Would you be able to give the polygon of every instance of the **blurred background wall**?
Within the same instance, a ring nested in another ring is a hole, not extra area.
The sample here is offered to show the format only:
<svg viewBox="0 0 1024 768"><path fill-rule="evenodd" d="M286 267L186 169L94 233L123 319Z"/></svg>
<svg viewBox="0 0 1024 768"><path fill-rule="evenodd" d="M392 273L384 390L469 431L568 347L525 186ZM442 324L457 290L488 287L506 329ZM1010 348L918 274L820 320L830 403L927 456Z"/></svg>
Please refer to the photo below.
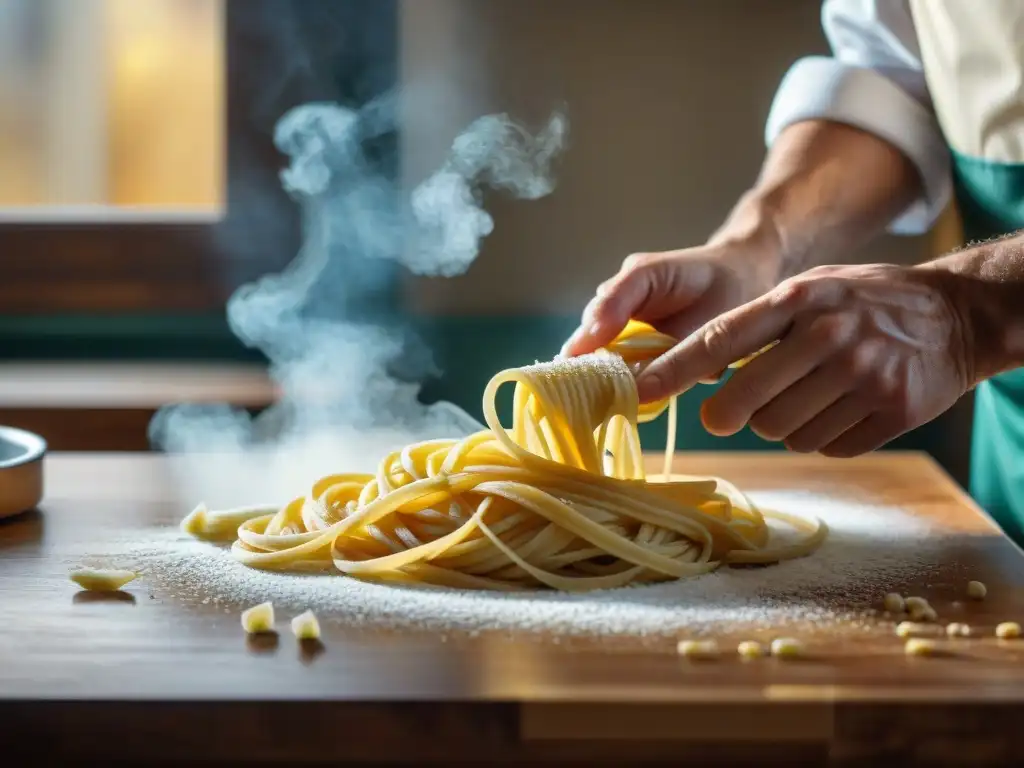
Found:
<svg viewBox="0 0 1024 768"><path fill-rule="evenodd" d="M452 138L475 116L500 110L538 123L554 108L564 104L571 121L570 147L564 158L557 194L535 203L492 202L499 225L468 274L452 280L418 281L413 292L417 305L432 313L574 312L588 300L594 287L632 252L677 248L700 243L718 226L736 199L754 180L764 154L763 127L774 92L786 69L801 55L828 52L820 27L820 0L717 0L713 2L666 0L407 0L401 4L401 73L414 100L421 91L437 101L435 119L411 121L403 133L405 168L414 181L436 167ZM926 239L888 238L860 255L864 260L909 262L927 254Z"/></svg>

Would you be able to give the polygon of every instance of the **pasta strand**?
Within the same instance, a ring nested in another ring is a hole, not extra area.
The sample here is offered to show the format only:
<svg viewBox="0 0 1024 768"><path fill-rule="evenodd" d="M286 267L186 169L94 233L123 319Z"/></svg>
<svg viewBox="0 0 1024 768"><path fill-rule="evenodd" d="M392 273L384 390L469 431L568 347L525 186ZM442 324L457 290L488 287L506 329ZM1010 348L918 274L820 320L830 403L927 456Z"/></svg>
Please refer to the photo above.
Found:
<svg viewBox="0 0 1024 768"><path fill-rule="evenodd" d="M607 348L590 355L502 371L493 377L484 391L483 408L487 429L460 440L432 440L410 445L383 458L374 474L342 473L320 478L308 493L277 510L258 508L212 512L201 505L183 523L184 530L199 538L222 539L234 526L233 555L248 567L284 570L326 570L381 582L420 583L467 589L516 590L544 587L567 591L603 589L697 576L727 564L772 563L811 554L828 536L823 522L760 509L738 487L720 478L672 474L675 445L676 398L640 406L634 379L637 369L673 346L675 340L635 320ZM669 421L662 473L658 478L645 476L638 426L667 412ZM515 387L511 427L502 426L496 410L497 392L508 383ZM785 523L803 534L795 543L773 545L769 519Z"/></svg>

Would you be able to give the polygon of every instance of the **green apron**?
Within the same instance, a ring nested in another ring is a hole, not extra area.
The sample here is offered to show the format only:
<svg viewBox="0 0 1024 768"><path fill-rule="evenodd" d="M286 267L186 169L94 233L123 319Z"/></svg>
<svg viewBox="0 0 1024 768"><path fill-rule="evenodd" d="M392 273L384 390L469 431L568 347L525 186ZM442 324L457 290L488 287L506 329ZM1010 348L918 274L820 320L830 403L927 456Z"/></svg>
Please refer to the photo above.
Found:
<svg viewBox="0 0 1024 768"><path fill-rule="evenodd" d="M1024 368L1002 374L979 385L976 392L971 461L970 492L976 500L1014 540L1024 545ZM954 178L957 201L963 222L965 238L969 241L981 240L1005 234L1024 227L1024 164L994 163L954 153Z"/></svg>
<svg viewBox="0 0 1024 768"><path fill-rule="evenodd" d="M952 155L955 195L967 242L990 239L1024 228L1024 60L1024 0L909 0L925 78L938 122ZM1024 545L1024 369L1017 369L980 384L976 391L970 478L971 495L1015 541Z"/></svg>

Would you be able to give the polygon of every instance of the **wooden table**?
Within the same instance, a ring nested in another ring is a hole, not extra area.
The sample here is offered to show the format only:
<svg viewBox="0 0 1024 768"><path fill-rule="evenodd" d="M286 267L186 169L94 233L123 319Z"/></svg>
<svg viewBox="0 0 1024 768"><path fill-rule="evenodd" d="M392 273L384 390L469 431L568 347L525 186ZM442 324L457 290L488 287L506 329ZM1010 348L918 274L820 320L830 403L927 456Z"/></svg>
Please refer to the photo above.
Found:
<svg viewBox="0 0 1024 768"><path fill-rule="evenodd" d="M759 764L853 764L884 757L919 763L989 765L1024 757L1024 731L1014 708L1024 703L1024 649L990 637L993 624L1010 617L1024 621L1024 558L927 457L887 453L846 461L778 454L687 454L687 472L724 475L746 489L798 488L904 508L958 534L948 553L951 573L919 588L943 613L951 600L950 586L975 577L989 584L989 599L969 606L967 620L990 635L970 642L966 651L945 658L907 659L890 625L852 637L840 626L822 628L828 641L806 661L688 663L679 659L671 642L604 647L600 640L581 644L496 636L440 638L391 632L374 635L331 626L320 648L299 650L283 636L278 646L246 643L236 614L160 594L158 585L130 584L131 599L94 600L79 596L67 578L69 545L90 528L131 529L179 519L185 510L162 457L139 454L55 454L47 460L47 497L41 509L0 526L0 755L31 746L37 764L68 757L175 761L198 758L363 761L390 759L448 762L458 759L551 760L563 765L575 759L686 760L705 765L716 756Z"/></svg>

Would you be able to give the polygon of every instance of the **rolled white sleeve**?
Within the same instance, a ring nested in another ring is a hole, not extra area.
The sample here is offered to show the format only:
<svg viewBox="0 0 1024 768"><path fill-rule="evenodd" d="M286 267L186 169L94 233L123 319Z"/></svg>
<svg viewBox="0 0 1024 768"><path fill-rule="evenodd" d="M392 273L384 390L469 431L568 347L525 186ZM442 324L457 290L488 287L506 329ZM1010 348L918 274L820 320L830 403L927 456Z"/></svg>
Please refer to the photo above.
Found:
<svg viewBox="0 0 1024 768"><path fill-rule="evenodd" d="M923 183L923 195L888 226L894 234L921 234L929 229L950 199L952 187L948 148L935 117L922 67L913 21L907 0L823 0L822 25L833 52L833 57L810 57L799 60L785 76L774 99L764 133L769 147L786 127L808 119L826 119L847 124L876 135L902 151L917 168Z"/></svg>

